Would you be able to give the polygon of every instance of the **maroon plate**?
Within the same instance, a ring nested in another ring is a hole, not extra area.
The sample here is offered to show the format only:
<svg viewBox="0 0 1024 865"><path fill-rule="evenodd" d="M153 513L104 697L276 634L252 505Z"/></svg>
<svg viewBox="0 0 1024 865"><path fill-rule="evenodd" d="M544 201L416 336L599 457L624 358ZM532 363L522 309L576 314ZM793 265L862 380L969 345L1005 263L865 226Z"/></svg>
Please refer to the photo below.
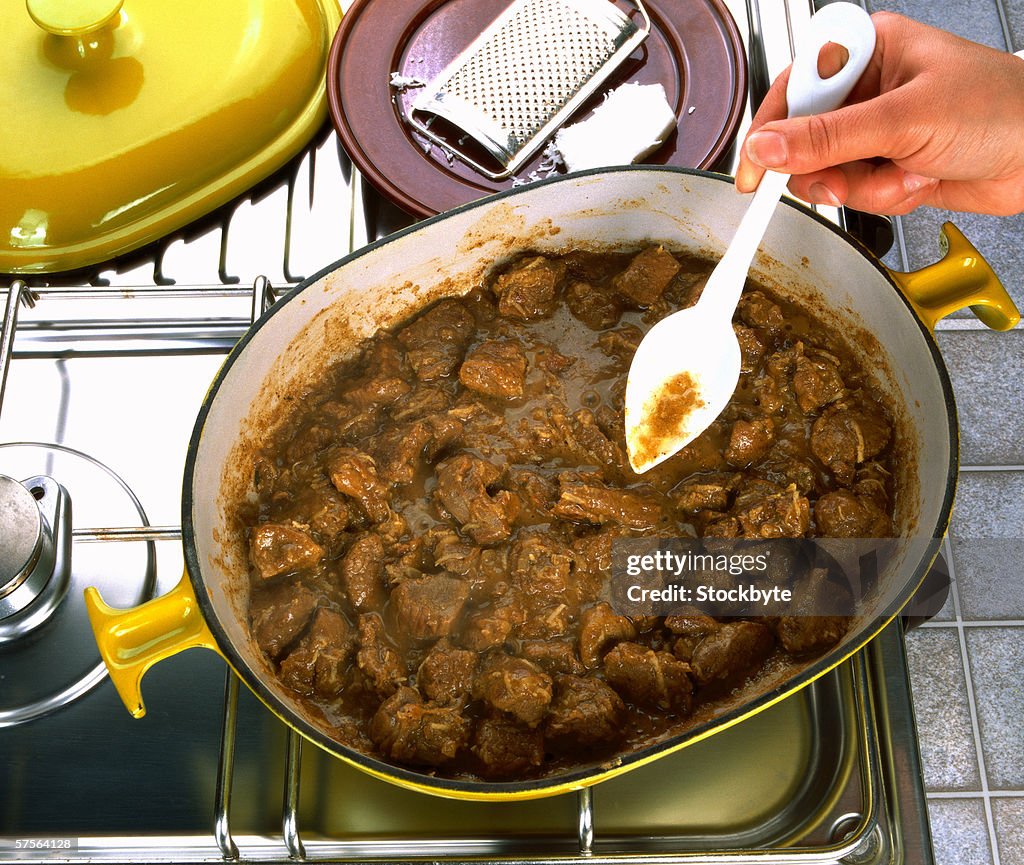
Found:
<svg viewBox="0 0 1024 865"><path fill-rule="evenodd" d="M343 19L330 51L327 80L330 114L342 142L357 167L385 197L415 216L430 216L511 186L513 180L492 181L457 160L450 162L438 147L425 148L424 140L402 120L396 101L406 110L421 91L413 88L400 93L390 86L391 72L430 81L508 6L508 0L355 0ZM676 130L645 162L691 168L710 168L729 146L742 116L746 94L746 61L740 36L732 16L720 0L646 0L653 27L646 41L622 64L600 90L572 116L572 122L587 117L606 91L624 82L661 83L678 119ZM524 179L538 169L543 158L539 153L516 174ZM619 1L624 13L636 7Z"/></svg>

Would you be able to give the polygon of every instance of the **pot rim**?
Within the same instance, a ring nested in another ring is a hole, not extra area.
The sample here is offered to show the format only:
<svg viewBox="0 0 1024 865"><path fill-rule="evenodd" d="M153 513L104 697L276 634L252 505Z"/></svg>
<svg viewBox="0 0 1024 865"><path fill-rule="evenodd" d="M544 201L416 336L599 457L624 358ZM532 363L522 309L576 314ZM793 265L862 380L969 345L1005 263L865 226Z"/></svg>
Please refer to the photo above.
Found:
<svg viewBox="0 0 1024 865"><path fill-rule="evenodd" d="M761 711L802 689L855 654L889 624L913 595L894 600L877 619L834 656L829 653L771 690L681 734L601 764L590 764L556 776L522 781L487 781L437 777L397 765L360 752L333 739L301 716L270 688L265 687L226 632L203 583L192 516L194 502L192 480L196 468L198 448L210 409L231 367L244 352L258 331L277 313L320 279L369 253L456 214L483 207L530 190L585 177L624 172L651 172L696 176L730 184L734 178L721 173L670 166L632 165L581 171L542 180L494 194L422 220L352 252L304 280L268 310L245 332L219 369L199 409L187 451L183 481L181 526L186 569L204 618L226 660L243 681L276 716L322 749L374 776L420 791L461 799L502 800L535 798L578 789L615 776L696 742ZM785 197L780 202L803 213L825 227L868 260L891 287L921 331L939 378L943 393L950 448L945 494L927 554L922 557L908 583L919 588L934 560L949 523L959 467L959 433L953 391L949 375L934 338L880 261L861 243L827 219L801 203Z"/></svg>

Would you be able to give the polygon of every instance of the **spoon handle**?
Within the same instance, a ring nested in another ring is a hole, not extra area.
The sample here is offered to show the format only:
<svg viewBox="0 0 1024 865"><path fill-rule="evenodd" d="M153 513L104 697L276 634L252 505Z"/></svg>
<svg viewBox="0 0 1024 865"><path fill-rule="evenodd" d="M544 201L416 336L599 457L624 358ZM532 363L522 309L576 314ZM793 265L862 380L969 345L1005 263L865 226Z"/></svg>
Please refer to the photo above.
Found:
<svg viewBox="0 0 1024 865"><path fill-rule="evenodd" d="M824 7L811 18L807 29L800 39L800 46L793 63L786 93L789 118L827 112L841 106L869 64L875 47L875 30L869 14L858 5L848 2L835 2ZM739 300L747 272L780 198L789 180L789 175L767 170L751 199L734 236L721 260L714 270L702 295L702 301L729 320ZM848 58L843 67L831 77L823 79L818 72L818 59L821 49L830 42L840 44L848 51Z"/></svg>
<svg viewBox="0 0 1024 865"><path fill-rule="evenodd" d="M701 305L708 307L708 313L720 314L722 321L729 322L740 298L751 263L791 175L767 171L750 199L748 206L727 249L710 276L701 296Z"/></svg>
<svg viewBox="0 0 1024 865"><path fill-rule="evenodd" d="M835 2L824 7L812 16L805 32L800 38L800 45L793 62L786 93L788 116L792 118L824 113L837 109L842 105L869 64L874 51L876 34L870 15L860 6L850 2ZM818 72L818 60L821 49L830 42L842 45L850 55L843 67L833 75L823 79Z"/></svg>

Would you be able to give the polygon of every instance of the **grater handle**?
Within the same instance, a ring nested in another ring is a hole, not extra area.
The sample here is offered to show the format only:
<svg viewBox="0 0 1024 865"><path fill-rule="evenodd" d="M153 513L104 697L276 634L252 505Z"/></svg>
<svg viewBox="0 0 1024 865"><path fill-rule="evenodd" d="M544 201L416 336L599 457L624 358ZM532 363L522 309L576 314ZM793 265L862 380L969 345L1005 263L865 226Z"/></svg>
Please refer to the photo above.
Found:
<svg viewBox="0 0 1024 865"><path fill-rule="evenodd" d="M644 23L644 27L639 30L643 33L645 39L650 34L651 26L651 18L644 4L643 0L631 0L643 17Z"/></svg>
<svg viewBox="0 0 1024 865"><path fill-rule="evenodd" d="M508 169L498 172L494 172L484 166L462 151L453 150L448 142L435 134L423 123L417 119L412 111L408 112L404 111L401 100L393 97L393 101L397 112L402 119L428 140L440 147L485 176L492 180L497 181L509 178L513 172Z"/></svg>

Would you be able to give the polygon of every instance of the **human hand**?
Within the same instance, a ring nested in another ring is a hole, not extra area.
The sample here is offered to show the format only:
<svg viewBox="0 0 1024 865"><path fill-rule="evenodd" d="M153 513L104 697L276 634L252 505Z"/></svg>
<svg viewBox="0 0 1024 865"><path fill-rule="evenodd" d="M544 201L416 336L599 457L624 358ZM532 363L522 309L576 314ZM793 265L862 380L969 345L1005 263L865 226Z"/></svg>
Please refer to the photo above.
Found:
<svg viewBox="0 0 1024 865"><path fill-rule="evenodd" d="M797 196L812 203L849 206L866 212L905 214L920 205L1001 215L1024 212L1024 60L892 13L873 14L877 42L870 64L843 107L821 115L788 119L785 94L789 69L776 79L755 117L741 151L735 186L743 193L755 189L766 167L793 175L788 187ZM823 76L842 67L837 51L819 62Z"/></svg>

